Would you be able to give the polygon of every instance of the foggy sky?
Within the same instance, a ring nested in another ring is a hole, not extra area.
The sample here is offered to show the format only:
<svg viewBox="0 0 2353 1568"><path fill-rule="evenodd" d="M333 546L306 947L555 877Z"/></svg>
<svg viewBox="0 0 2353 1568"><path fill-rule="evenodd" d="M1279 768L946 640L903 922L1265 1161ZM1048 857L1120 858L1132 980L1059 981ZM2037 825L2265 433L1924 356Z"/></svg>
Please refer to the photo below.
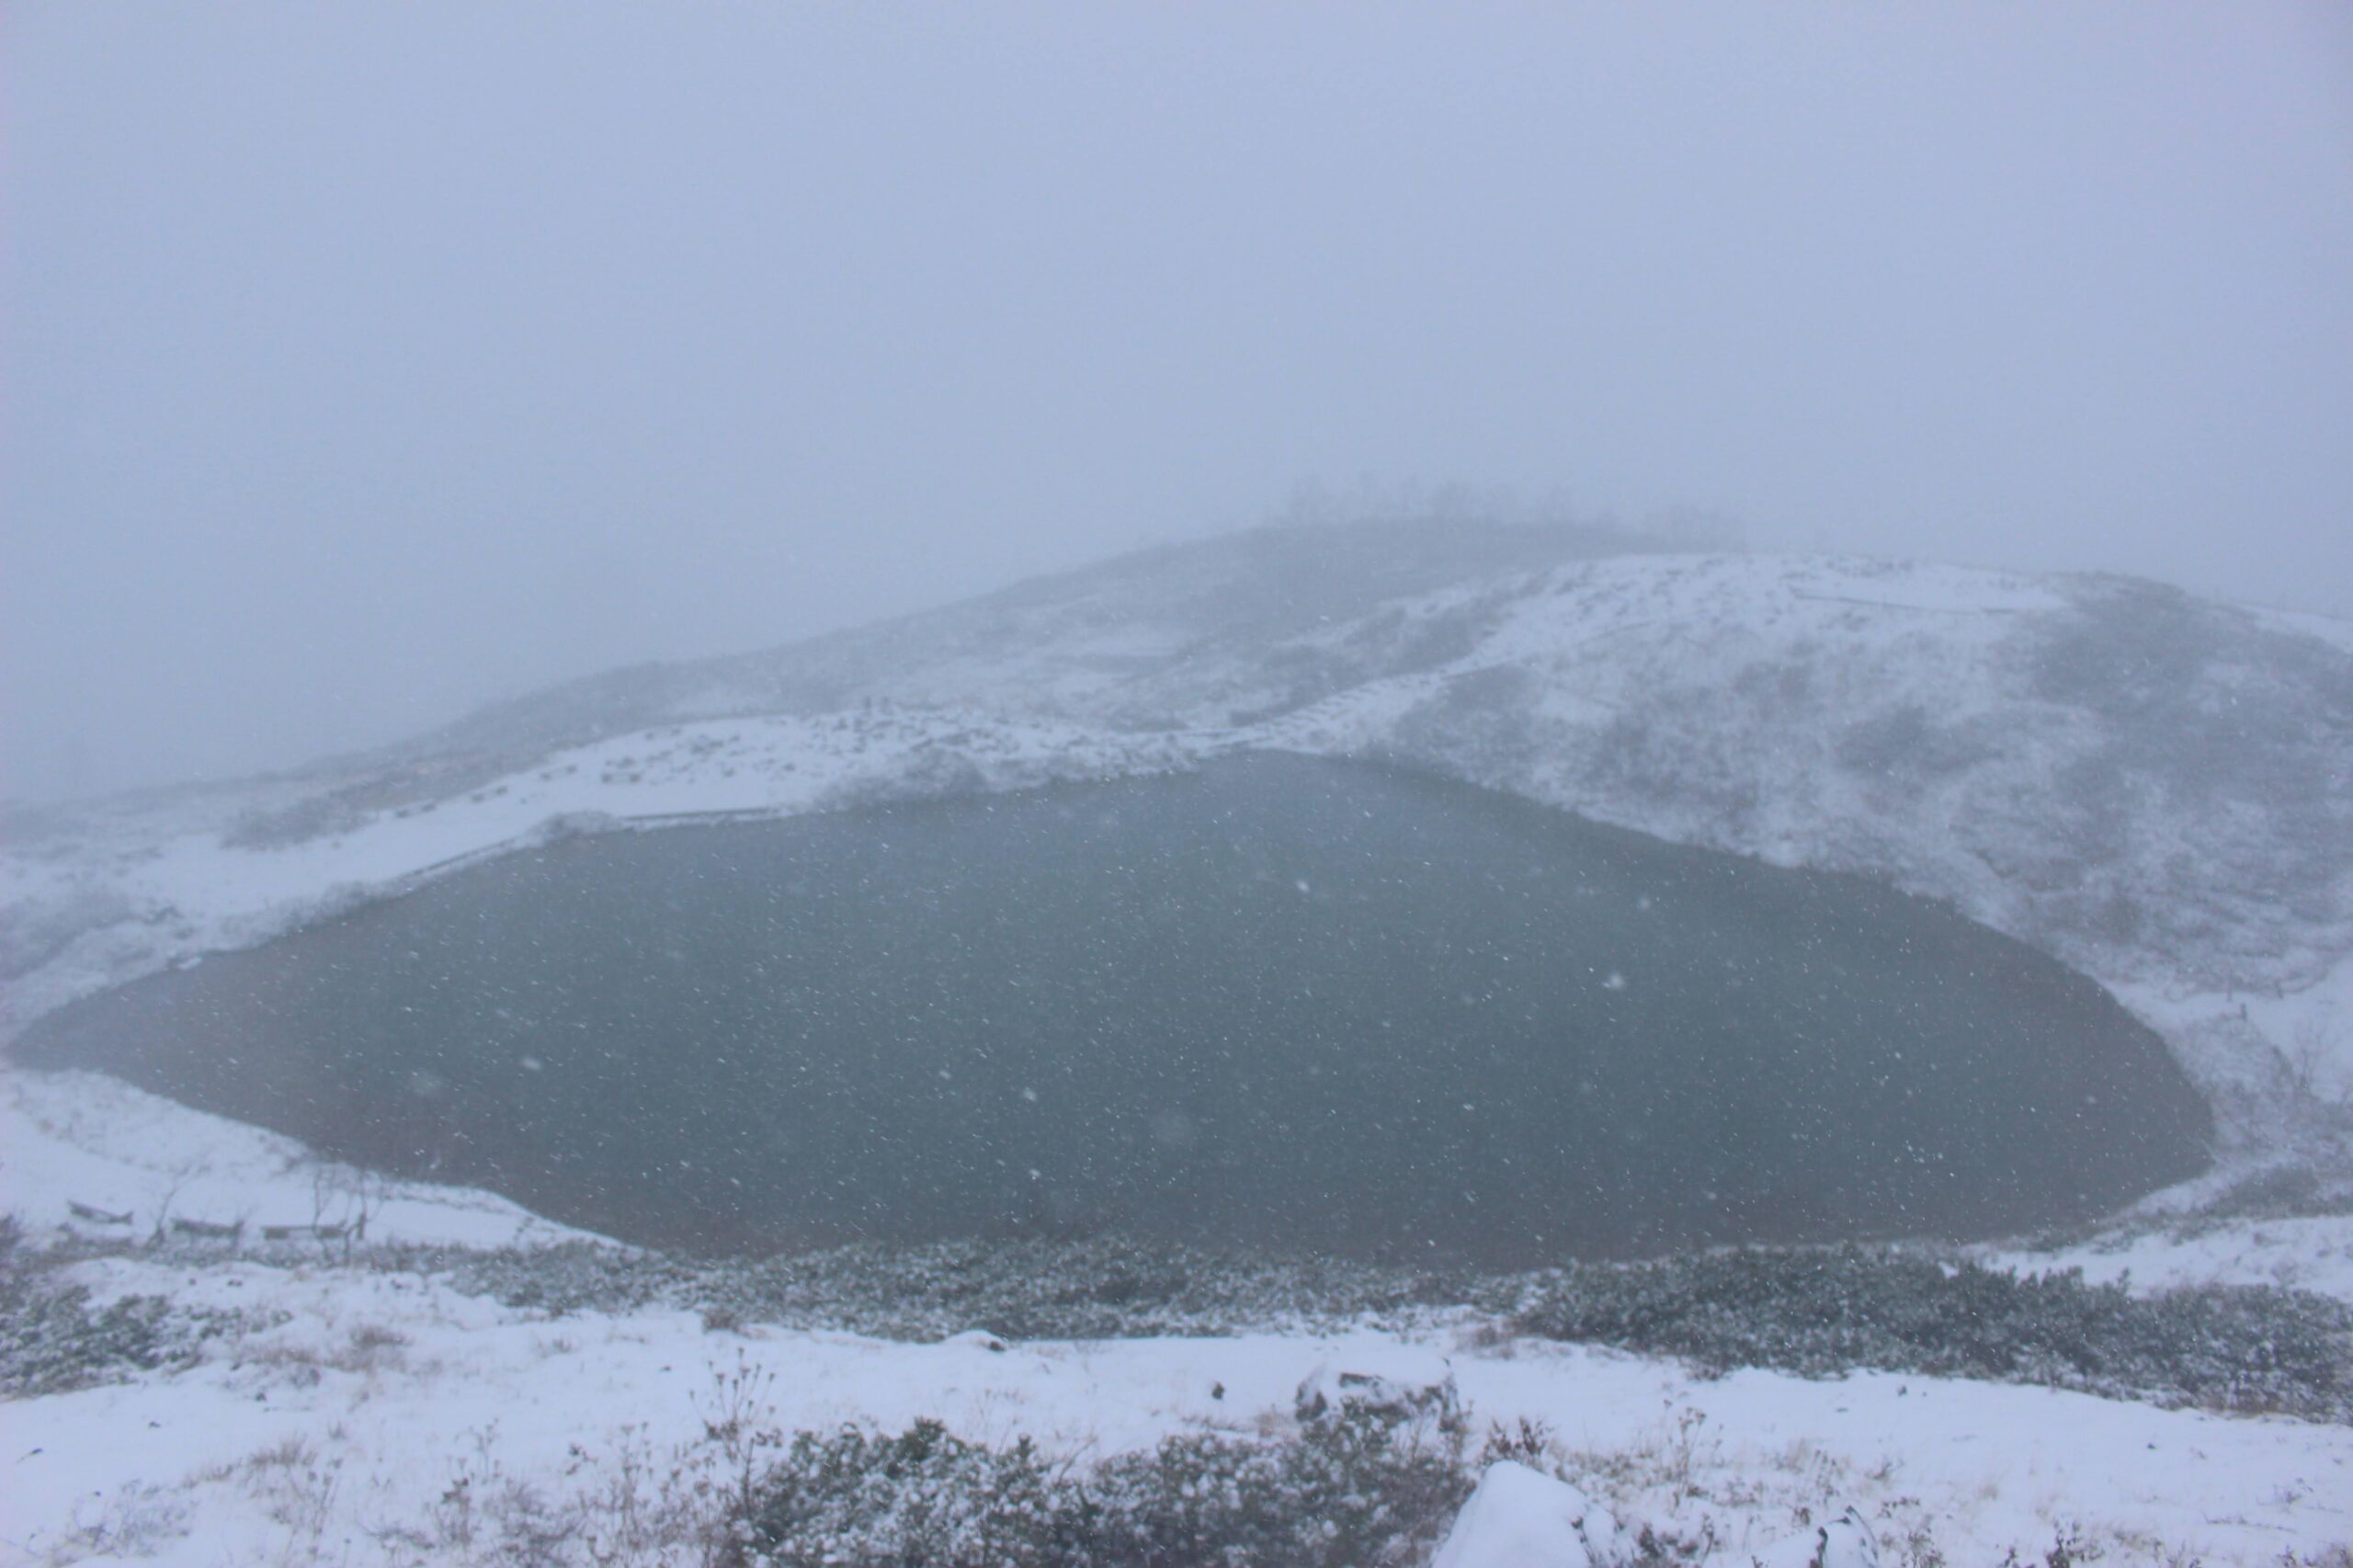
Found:
<svg viewBox="0 0 2353 1568"><path fill-rule="evenodd" d="M2343 6L1824 7L1430 6L176 6L21 0L2 10L0 786L21 799L275 767L419 730L483 700L622 662L748 649L995 586L1029 573L1254 521L1302 481L1468 480L1626 512L1696 505L1742 518L1754 543L2138 572L2219 594L2353 615L2353 19Z"/></svg>

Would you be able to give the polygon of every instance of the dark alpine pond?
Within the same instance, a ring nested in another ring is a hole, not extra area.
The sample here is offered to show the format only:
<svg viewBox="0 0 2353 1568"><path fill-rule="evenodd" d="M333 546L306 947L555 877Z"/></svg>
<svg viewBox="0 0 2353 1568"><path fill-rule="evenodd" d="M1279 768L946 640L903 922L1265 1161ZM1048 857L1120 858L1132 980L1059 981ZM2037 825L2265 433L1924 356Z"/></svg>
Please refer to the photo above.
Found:
<svg viewBox="0 0 2353 1568"><path fill-rule="evenodd" d="M494 1188L553 1217L665 1247L751 1252L850 1240L1121 1231L1185 1242L1508 1266L1742 1240L1991 1234L2083 1217L2203 1168L2210 1116L2158 1040L2091 981L1945 908L1868 882L1676 846L1475 789L1368 767L1262 754L1175 775L769 822L615 833L507 855L262 947L139 982L49 1017L17 1043L23 1061L101 1069L194 1106L276 1128L362 1164Z"/></svg>

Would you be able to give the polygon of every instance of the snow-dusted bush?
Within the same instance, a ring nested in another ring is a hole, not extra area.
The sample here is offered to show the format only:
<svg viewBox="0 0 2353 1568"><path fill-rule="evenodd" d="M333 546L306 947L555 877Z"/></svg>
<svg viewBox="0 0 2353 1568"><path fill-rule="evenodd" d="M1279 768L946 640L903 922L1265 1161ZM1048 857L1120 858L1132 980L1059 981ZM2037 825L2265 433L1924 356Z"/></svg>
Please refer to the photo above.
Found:
<svg viewBox="0 0 2353 1568"><path fill-rule="evenodd" d="M925 1418L893 1437L850 1427L829 1435L801 1432L767 1478L742 1537L748 1562L797 1568L848 1562L990 1566L1046 1559L1062 1509L1054 1496L1055 1472L1025 1437L1003 1451L959 1439L936 1421Z"/></svg>
<svg viewBox="0 0 2353 1568"><path fill-rule="evenodd" d="M1303 1415L1297 1437L1272 1445L1208 1435L1170 1437L1153 1452L1113 1460L1098 1469L1081 1494L1069 1562L1279 1563L1313 1568L1420 1561L1443 1533L1472 1485L1463 1462L1465 1420L1449 1384L1409 1392L1395 1403L1344 1401Z"/></svg>
<svg viewBox="0 0 2353 1568"><path fill-rule="evenodd" d="M121 1379L134 1372L177 1369L195 1363L202 1341L222 1331L230 1320L226 1313L180 1312L162 1297L131 1295L95 1307L87 1287L60 1280L51 1260L25 1247L15 1219L0 1215L0 1400L32 1397Z"/></svg>
<svg viewBox="0 0 2353 1568"><path fill-rule="evenodd" d="M892 1437L851 1428L832 1435L801 1434L769 1475L739 1538L745 1563L808 1568L820 1564L924 1564L933 1568L1078 1568L1086 1564L1281 1564L1288 1568L1325 1568L1420 1561L1451 1519L1472 1485L1463 1462L1463 1415L1450 1388L1441 1385L1385 1401L1345 1400L1304 1414L1296 1436L1275 1441L1193 1434L1084 1470L1050 1463L1025 1437L1002 1449L963 1441L927 1419Z"/></svg>
<svg viewBox="0 0 2353 1568"><path fill-rule="evenodd" d="M1852 1249L1744 1250L1691 1255L1636 1267L1585 1267L1565 1272L1516 1324L1525 1333L1685 1357L1715 1371L1758 1365L1817 1376L1859 1368L2032 1383L2230 1411L2288 1413L2317 1420L2353 1421L2353 1307L2317 1294L2270 1289L2205 1287L2143 1299L2120 1285L2088 1286L2077 1272L2029 1277L1902 1253Z"/></svg>

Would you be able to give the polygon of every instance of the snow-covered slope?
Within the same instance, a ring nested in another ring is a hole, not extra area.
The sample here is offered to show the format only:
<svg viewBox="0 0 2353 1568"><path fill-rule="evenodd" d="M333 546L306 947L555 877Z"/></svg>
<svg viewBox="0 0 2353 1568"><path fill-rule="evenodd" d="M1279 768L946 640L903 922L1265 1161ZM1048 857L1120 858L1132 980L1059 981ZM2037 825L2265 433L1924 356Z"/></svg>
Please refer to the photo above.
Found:
<svg viewBox="0 0 2353 1568"><path fill-rule="evenodd" d="M194 1233L256 1244L275 1240L355 1247L374 1244L494 1247L540 1245L598 1238L547 1221L494 1194L454 1186L401 1180L320 1158L296 1140L196 1110L94 1073L17 1073L0 1077L0 1210L44 1223L63 1220L73 1233L96 1241L144 1243Z"/></svg>
<svg viewBox="0 0 2353 1568"><path fill-rule="evenodd" d="M1572 530L1391 525L1264 531L1128 558L927 615L744 657L617 672L508 704L405 745L252 786L121 803L18 828L0 861L14 1023L92 989L208 949L253 942L336 904L543 834L710 812L817 811L881 795L991 789L1172 767L1235 747L1392 758L1682 842L1884 878L2046 949L2111 985L2168 1037L2220 1107L2234 1148L2262 1147L2283 1095L2353 1090L2353 1037L2341 1006L2353 973L2353 653L2336 624L2209 602L2146 583L1833 558L1600 552L1611 541Z"/></svg>

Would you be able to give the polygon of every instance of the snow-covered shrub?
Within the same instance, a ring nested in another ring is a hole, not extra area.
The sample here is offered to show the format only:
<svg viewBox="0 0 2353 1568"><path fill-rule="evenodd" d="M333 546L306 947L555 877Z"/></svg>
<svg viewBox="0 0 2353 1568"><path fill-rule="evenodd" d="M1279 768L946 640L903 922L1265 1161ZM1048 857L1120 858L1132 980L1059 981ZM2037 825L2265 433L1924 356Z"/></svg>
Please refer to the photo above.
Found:
<svg viewBox="0 0 2353 1568"><path fill-rule="evenodd" d="M1086 1564L1282 1564L1286 1568L1333 1568L1421 1561L1468 1494L1461 1412L1449 1386L1413 1391L1395 1402L1343 1401L1303 1416L1297 1435L1277 1441L1192 1434L1082 1471L1047 1461L1026 1437L1000 1449L965 1441L927 1419L892 1437L851 1428L829 1435L801 1433L771 1472L738 1538L744 1562L793 1568L844 1564L1078 1568Z"/></svg>
<svg viewBox="0 0 2353 1568"><path fill-rule="evenodd" d="M750 1562L790 1568L847 1562L929 1564L950 1568L1042 1560L1057 1521L1053 1471L1026 1437L1003 1451L959 1439L936 1420L923 1419L893 1437L850 1427L829 1435L801 1433L767 1477L744 1534Z"/></svg>
<svg viewBox="0 0 2353 1568"><path fill-rule="evenodd" d="M1273 1445L1202 1434L1166 1438L1155 1451L1109 1460L1090 1478L1067 1539L1080 1549L1069 1562L1153 1564L1277 1563L1319 1568L1420 1561L1440 1537L1472 1488L1463 1460L1465 1422L1450 1384L1409 1392L1398 1403L1344 1400L1304 1415L1297 1437Z"/></svg>
<svg viewBox="0 0 2353 1568"><path fill-rule="evenodd" d="M178 1314L163 1297L133 1295L94 1308L87 1287L59 1281L48 1260L24 1247L19 1229L13 1217L0 1216L0 1398L16 1399L64 1392L125 1377L132 1372L181 1368L195 1362L200 1342L224 1326L225 1314Z"/></svg>
<svg viewBox="0 0 2353 1568"><path fill-rule="evenodd" d="M654 1254L595 1243L573 1242L546 1247L486 1249L440 1246L384 1246L361 1255L366 1265L380 1271L448 1275L460 1290L494 1298L506 1305L542 1311L557 1316L585 1311L623 1313L655 1305L703 1304L691 1287L695 1267Z"/></svg>
<svg viewBox="0 0 2353 1568"><path fill-rule="evenodd" d="M130 1372L186 1364L194 1358L185 1344L175 1345L167 1330L168 1303L157 1296L130 1296L93 1310L85 1287L24 1288L13 1278L0 1290L0 1397L21 1398L70 1391L119 1378Z"/></svg>
<svg viewBox="0 0 2353 1568"><path fill-rule="evenodd" d="M2141 1299L2120 1285L2088 1286L2077 1272L2029 1277L1902 1253L1849 1249L1755 1249L1692 1255L1635 1267L1587 1266L1566 1271L1516 1324L1524 1333L1684 1357L1715 1371L1758 1365L1818 1376L1860 1368L2032 1383L2239 1412L2282 1412L2319 1420L2353 1420L2353 1307L2323 1296L2282 1290L2209 1287Z"/></svg>

